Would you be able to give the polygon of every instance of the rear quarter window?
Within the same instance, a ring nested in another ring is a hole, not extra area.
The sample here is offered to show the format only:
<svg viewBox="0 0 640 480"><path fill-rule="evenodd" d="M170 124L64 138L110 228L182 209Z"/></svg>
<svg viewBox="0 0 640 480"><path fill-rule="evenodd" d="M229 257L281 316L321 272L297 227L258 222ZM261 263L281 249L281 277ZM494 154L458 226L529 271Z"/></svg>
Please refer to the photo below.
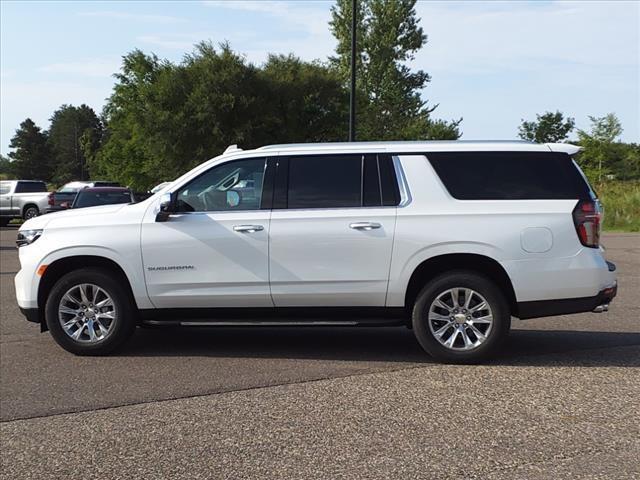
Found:
<svg viewBox="0 0 640 480"><path fill-rule="evenodd" d="M519 200L542 199L576 199L585 200L590 199L590 188L568 154L562 153L548 152L434 152L425 155L449 192L454 198L462 200Z"/></svg>

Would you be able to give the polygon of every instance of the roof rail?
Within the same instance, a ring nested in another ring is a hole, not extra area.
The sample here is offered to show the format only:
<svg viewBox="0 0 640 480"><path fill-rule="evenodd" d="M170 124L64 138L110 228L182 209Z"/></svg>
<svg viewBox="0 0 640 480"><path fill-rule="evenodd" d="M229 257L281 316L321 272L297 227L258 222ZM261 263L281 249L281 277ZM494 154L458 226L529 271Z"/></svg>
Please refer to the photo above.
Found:
<svg viewBox="0 0 640 480"><path fill-rule="evenodd" d="M238 144L231 144L233 145L229 145L224 152L224 154L230 153L236 151L241 151L243 150L236 145Z"/></svg>
<svg viewBox="0 0 640 480"><path fill-rule="evenodd" d="M534 144L536 143L525 140L518 139L516 140L423 140L379 141L337 142L305 143L275 144L262 146L255 150L274 150L284 148L294 148L337 147L372 147L388 145L399 145L444 144L485 144L489 143L512 144Z"/></svg>

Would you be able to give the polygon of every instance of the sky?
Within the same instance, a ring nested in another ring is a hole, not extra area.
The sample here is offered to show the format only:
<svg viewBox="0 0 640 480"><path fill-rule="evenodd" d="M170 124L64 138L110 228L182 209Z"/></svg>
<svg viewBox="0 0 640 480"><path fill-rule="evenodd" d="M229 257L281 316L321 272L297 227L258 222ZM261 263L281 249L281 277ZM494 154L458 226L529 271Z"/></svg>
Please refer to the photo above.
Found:
<svg viewBox="0 0 640 480"><path fill-rule="evenodd" d="M613 111L623 123L623 141L640 142L640 1L578 1L456 2L418 1L416 10L429 41L409 65L427 71L433 79L421 93L430 105L438 104L434 117L453 120L462 117L463 139L515 139L521 119L534 119L537 113L559 110L575 118L577 128L589 129L589 116L603 116ZM270 53L292 53L306 60L325 59L334 52L335 42L328 28L332 1L195 1L191 2L0 1L0 153L7 155L10 141L21 121L29 117L46 130L52 112L62 104L87 104L100 113L115 82L113 74L119 71L122 56L137 48L177 63L200 41L209 40L215 43L227 41L250 62L260 65Z"/></svg>

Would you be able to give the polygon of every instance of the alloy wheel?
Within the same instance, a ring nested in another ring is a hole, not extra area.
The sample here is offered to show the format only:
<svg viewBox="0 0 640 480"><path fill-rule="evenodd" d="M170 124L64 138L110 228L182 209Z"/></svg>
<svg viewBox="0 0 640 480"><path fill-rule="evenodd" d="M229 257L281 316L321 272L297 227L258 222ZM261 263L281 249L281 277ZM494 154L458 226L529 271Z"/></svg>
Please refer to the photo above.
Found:
<svg viewBox="0 0 640 480"><path fill-rule="evenodd" d="M61 298L58 309L58 318L64 332L75 341L83 343L97 343L108 337L113 332L117 317L117 311L112 298L105 290L93 284L84 283L72 287Z"/></svg>
<svg viewBox="0 0 640 480"><path fill-rule="evenodd" d="M433 336L440 344L449 349L459 351L471 350L477 348L486 341L490 334L493 326L493 313L491 307L485 298L475 290L460 287L448 289L437 295L431 304L428 313L428 320L429 328Z"/></svg>

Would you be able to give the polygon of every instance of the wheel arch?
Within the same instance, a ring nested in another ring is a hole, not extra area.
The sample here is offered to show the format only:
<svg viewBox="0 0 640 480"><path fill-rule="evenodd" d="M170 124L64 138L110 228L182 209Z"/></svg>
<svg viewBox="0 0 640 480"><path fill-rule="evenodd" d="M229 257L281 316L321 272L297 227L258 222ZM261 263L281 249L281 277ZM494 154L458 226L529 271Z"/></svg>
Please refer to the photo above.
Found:
<svg viewBox="0 0 640 480"><path fill-rule="evenodd" d="M515 292L509 275L499 262L492 258L484 255L473 253L450 253L432 257L419 264L414 270L409 280L405 294L405 306L408 308L412 306L420 291L430 280L443 273L454 270L464 270L476 272L489 278L504 292L511 310L511 314L517 316L517 302Z"/></svg>
<svg viewBox="0 0 640 480"><path fill-rule="evenodd" d="M30 203L26 203L22 208L21 213L21 218L25 219L24 218L25 214L28 208L33 207L34 207L38 210L38 214L42 213L41 212L40 208L37 203L33 202L28 202Z"/></svg>
<svg viewBox="0 0 640 480"><path fill-rule="evenodd" d="M134 293L129 279L125 272L119 264L113 260L106 257L95 255L76 255L58 259L48 265L39 283L37 297L41 328L42 332L46 330L46 323L44 318L45 304L50 291L58 280L67 273L83 268L99 268L110 272L118 278L125 287L133 306L137 308Z"/></svg>

